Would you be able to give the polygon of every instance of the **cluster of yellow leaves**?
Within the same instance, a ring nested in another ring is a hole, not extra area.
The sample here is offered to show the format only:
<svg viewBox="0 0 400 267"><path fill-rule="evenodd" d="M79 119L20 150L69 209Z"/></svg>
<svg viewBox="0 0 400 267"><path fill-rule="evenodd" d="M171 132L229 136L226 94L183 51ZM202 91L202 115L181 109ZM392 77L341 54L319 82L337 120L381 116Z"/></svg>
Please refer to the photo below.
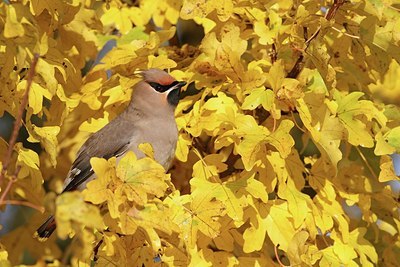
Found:
<svg viewBox="0 0 400 267"><path fill-rule="evenodd" d="M29 143L39 143L43 150L39 153L18 142L14 148L13 164L0 188L2 193L15 168L20 168L17 179L8 195L10 199L25 200L37 206L43 205L57 217L57 232L48 242L41 244L30 238L43 216L35 213L27 224L8 233L0 243L0 265L23 263L22 255L29 253L38 263L52 260L55 266L62 264L59 260L71 258L71 265L89 266L94 253L99 265L146 266L165 264L172 266L272 266L278 257L287 265L351 266L400 265L398 257L400 224L398 213L398 194L394 188L399 182L389 155L400 152L400 98L398 78L400 71L400 22L395 1L352 1L340 7L332 21L326 21L324 14L332 2L227 0L213 1L195 0L141 1L36 1L22 0L0 2L0 116L6 112L15 117L27 84L26 74L35 53L40 55L24 118ZM187 80L193 87L177 107L176 114L180 133L176 154L177 162L169 174L151 158L151 149L145 145L141 148L149 157L139 159L129 152L122 160L93 158L90 163L98 178L90 183L83 192L66 193L57 197L42 186L44 180L49 191L61 192L63 180L79 147L89 134L97 131L121 112L130 98L132 86L139 80L134 71L148 68L172 69L171 74L179 80ZM179 19L193 21L204 28L204 36L198 46L173 47L178 36L195 34L183 32ZM69 249L62 252L55 242L55 235L61 238L74 237ZM304 56L302 70L296 78L288 75L300 56ZM101 49L110 45L110 39L117 46L100 57ZM0 138L0 148L5 151L7 142ZM309 42L305 41L318 31L318 36Z"/></svg>

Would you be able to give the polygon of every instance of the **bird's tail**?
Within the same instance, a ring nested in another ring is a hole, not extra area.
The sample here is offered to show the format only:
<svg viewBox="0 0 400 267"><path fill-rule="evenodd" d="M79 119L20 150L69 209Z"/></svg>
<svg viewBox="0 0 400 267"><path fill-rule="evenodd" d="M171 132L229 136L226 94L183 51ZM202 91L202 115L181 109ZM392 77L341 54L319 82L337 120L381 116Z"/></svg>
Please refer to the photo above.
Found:
<svg viewBox="0 0 400 267"><path fill-rule="evenodd" d="M40 241L46 241L54 231L56 228L56 224L54 216L52 215L38 228L34 235L34 237L38 239Z"/></svg>

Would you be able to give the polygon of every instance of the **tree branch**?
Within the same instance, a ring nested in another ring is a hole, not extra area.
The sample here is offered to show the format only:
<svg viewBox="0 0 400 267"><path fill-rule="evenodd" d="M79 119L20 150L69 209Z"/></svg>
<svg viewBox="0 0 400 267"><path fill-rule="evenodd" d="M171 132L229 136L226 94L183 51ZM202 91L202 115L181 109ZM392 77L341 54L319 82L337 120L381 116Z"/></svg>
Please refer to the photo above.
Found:
<svg viewBox="0 0 400 267"><path fill-rule="evenodd" d="M22 117L28 101L29 92L32 84L35 73L35 69L39 58L39 54L35 54L31 63L29 71L27 75L27 86L17 114L14 124L13 131L11 137L9 141L8 148L7 152L3 161L3 165L2 169L0 173L0 186L8 169L11 160L13 149L15 145L22 122ZM20 168L17 167L6 188L2 194L0 198L0 202L4 202L4 200L10 189L13 183L16 181Z"/></svg>
<svg viewBox="0 0 400 267"><path fill-rule="evenodd" d="M308 48L310 43L319 35L321 28L321 26L319 26L312 36L307 39L306 39L305 44L306 46L303 53L302 51L301 53L295 64L287 76L289 78L296 78L303 68L304 64L303 59L304 61L304 54L303 54L307 49ZM339 8L344 4L346 0L334 0L334 2L332 6L328 11L325 16L325 19L329 21L334 18ZM307 31L305 27L304 32L305 38L308 38L307 37Z"/></svg>

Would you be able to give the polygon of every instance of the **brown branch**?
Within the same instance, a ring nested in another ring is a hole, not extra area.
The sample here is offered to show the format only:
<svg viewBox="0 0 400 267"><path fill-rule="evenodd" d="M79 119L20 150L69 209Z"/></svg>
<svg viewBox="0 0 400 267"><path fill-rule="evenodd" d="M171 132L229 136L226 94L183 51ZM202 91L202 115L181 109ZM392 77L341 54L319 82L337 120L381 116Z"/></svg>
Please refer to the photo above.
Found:
<svg viewBox="0 0 400 267"><path fill-rule="evenodd" d="M13 184L17 181L17 177L19 172L21 168L21 166L17 166L17 167L14 174L9 181L7 185L0 198L0 205L4 202L5 198L10 190Z"/></svg>
<svg viewBox="0 0 400 267"><path fill-rule="evenodd" d="M304 61L304 55L302 51L301 53L295 64L292 69L287 76L289 78L296 78L303 68L304 64L303 59ZM334 0L334 2L332 6L325 15L325 19L329 21L334 18L336 14L340 7L344 4L346 0ZM305 47L304 52L306 51L309 46L309 45L319 34L321 30L321 26L319 26L312 36L308 38L305 42ZM305 27L304 29L304 34L305 38L308 36L307 31Z"/></svg>
<svg viewBox="0 0 400 267"><path fill-rule="evenodd" d="M275 44L273 42L272 46L270 54L269 54L271 59L271 63L273 63L277 61L277 53Z"/></svg>
<svg viewBox="0 0 400 267"><path fill-rule="evenodd" d="M14 146L16 142L21 125L22 117L28 101L29 92L32 84L35 73L35 69L39 58L39 54L35 54L31 63L29 71L27 75L27 86L22 100L15 120L12 134L8 145L8 149L3 162L3 166L0 175L0 186L10 163ZM17 176L20 169L18 166L14 174L11 178L5 190L2 194L0 198L0 202L3 202L10 189L12 185L15 181Z"/></svg>
<svg viewBox="0 0 400 267"><path fill-rule="evenodd" d="M344 4L346 0L334 0L334 2L332 6L328 11L325 16L325 17L328 21L335 17L336 14L339 8Z"/></svg>
<svg viewBox="0 0 400 267"><path fill-rule="evenodd" d="M44 207L33 204L29 202L17 200L5 200L0 202L0 206L5 205L13 205L26 206L34 209L40 211L38 212L44 213L45 209Z"/></svg>
<svg viewBox="0 0 400 267"><path fill-rule="evenodd" d="M334 2L332 6L328 11L325 16L325 19L329 21L333 18L334 18L338 10L345 2L345 0L334 0ZM321 28L321 26L319 26L317 30L306 42L306 49L307 49L311 41L317 37L320 32Z"/></svg>
<svg viewBox="0 0 400 267"><path fill-rule="evenodd" d="M287 78L296 78L303 68L304 64L303 60L304 58L303 54L301 53L295 64L289 73L288 72Z"/></svg>
<svg viewBox="0 0 400 267"><path fill-rule="evenodd" d="M93 261L96 262L97 262L98 258L99 258L98 253L99 249L103 242L103 237L97 244L94 248L93 251Z"/></svg>

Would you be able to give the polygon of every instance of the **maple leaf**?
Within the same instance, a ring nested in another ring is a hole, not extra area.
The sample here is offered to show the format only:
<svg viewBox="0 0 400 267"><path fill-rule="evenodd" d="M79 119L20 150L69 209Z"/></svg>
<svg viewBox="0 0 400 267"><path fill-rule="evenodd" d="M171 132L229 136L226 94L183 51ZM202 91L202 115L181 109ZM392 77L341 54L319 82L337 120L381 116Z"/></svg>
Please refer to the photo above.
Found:
<svg viewBox="0 0 400 267"><path fill-rule="evenodd" d="M58 236L64 239L67 237L72 230L76 230L78 225L82 225L88 227L99 229L99 230L104 228L104 224L98 208L85 202L80 192L67 192L61 195L57 199L57 207L56 214L57 226L58 224L57 230Z"/></svg>

